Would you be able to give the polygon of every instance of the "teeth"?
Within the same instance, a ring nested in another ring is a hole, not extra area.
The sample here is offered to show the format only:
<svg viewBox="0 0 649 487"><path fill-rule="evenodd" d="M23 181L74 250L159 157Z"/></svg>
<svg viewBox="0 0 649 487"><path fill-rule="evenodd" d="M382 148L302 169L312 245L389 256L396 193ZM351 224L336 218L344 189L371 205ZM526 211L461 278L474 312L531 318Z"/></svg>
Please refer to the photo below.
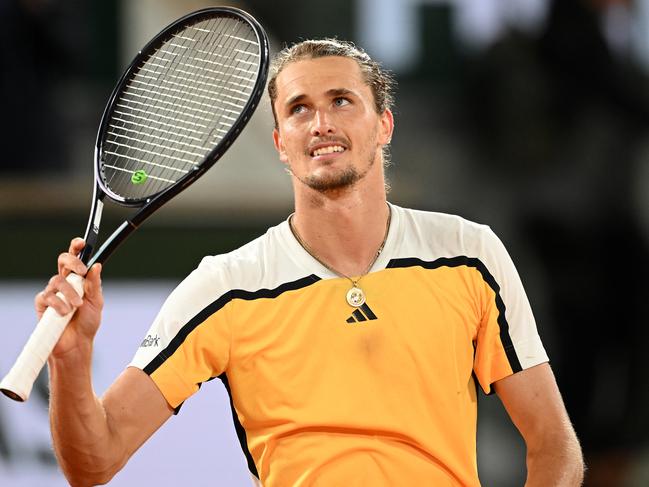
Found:
<svg viewBox="0 0 649 487"><path fill-rule="evenodd" d="M343 152L345 149L341 146L335 145L337 146L329 146L320 148L314 151L313 154L314 157L322 155L329 154L336 152Z"/></svg>

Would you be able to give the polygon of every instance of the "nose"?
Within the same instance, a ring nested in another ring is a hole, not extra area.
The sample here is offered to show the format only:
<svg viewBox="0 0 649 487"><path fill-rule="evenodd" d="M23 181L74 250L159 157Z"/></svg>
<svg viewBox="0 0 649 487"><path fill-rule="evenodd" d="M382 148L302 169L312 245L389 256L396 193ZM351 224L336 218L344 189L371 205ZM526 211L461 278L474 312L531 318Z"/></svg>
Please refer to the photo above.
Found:
<svg viewBox="0 0 649 487"><path fill-rule="evenodd" d="M329 134L334 134L336 131L335 127L331 119L331 115L324 110L317 110L314 115L313 122L311 129L311 135L316 136L321 136Z"/></svg>

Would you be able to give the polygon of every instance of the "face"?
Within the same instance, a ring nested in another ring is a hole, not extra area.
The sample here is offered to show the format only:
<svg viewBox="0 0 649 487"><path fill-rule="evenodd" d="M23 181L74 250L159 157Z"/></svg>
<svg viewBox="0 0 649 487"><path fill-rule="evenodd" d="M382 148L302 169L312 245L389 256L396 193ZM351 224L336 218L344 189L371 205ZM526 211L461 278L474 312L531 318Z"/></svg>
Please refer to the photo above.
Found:
<svg viewBox="0 0 649 487"><path fill-rule="evenodd" d="M372 91L364 81L360 68L354 59L332 56L320 58L296 61L286 66L277 78L277 98L275 102L278 128L274 130L273 138L281 160L287 165L295 178L310 188L320 192L340 190L354 185L374 169L382 168L382 147L389 142L393 127L392 113L387 109L382 115L376 113Z"/></svg>

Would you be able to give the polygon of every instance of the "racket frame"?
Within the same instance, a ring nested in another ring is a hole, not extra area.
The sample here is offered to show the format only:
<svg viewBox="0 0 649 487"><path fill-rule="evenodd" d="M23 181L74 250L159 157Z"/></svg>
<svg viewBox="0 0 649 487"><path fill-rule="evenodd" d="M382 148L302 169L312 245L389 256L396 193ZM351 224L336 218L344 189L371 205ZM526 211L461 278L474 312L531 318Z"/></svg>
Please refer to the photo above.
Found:
<svg viewBox="0 0 649 487"><path fill-rule="evenodd" d="M267 36L260 24L248 13L233 7L210 7L190 13L165 27L139 51L114 88L102 116L95 146L94 165L95 184L91 208L85 235L86 244L80 258L89 268L96 262L104 262L119 245L145 220L165 203L192 184L219 159L236 139L248 122L258 105L265 88L268 73L269 57L269 45ZM102 139L112 110L125 84L140 62L166 40L170 33L198 17L212 18L212 13L224 14L240 19L245 19L255 32L260 46L258 71L255 86L237 119L218 143L206 156L201 164L196 166L170 186L148 197L136 199L128 199L111 192L101 177ZM52 308L48 308L43 315L9 373L0 382L0 392L17 401L27 401L35 380L76 309L61 318ZM125 220L103 243L95 253L105 198L125 207L141 208L135 214ZM66 279L76 288L78 295L83 295L83 278L71 273ZM59 293L59 297L65 301L63 294Z"/></svg>
<svg viewBox="0 0 649 487"><path fill-rule="evenodd" d="M246 12L238 8L224 6L206 8L195 11L176 20L163 29L140 50L129 65L115 86L103 112L96 139L94 155L95 162L94 169L95 185L89 217L84 239L86 244L80 256L81 260L90 267L94 263L103 263L120 244L151 215L159 208L194 182L216 163L236 139L247 124L259 103L264 92L268 74L269 58L269 44L267 35L256 19ZM214 12L237 18L244 18L254 30L260 47L258 72L256 85L240 115L220 141L207 155L202 164L193 167L175 183L159 192L145 198L125 198L112 192L105 183L101 175L101 162L104 155L102 144L110 117L126 83L142 62L158 49L174 31L182 29L184 25L201 17L210 18ZM103 243L95 253L105 196L120 206L142 208L122 223Z"/></svg>

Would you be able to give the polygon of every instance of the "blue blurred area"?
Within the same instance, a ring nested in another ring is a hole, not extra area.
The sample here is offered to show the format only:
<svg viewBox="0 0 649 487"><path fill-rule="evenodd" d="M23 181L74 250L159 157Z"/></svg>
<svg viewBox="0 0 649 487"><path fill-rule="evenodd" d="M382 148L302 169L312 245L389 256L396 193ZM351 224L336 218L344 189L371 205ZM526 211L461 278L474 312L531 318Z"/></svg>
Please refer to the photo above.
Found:
<svg viewBox="0 0 649 487"><path fill-rule="evenodd" d="M212 479L219 479L218 485L239 486L250 485L250 475L233 426L228 397L223 385L217 380L203 386L200 393L186 401L180 413L169 420L131 459L126 467L111 481L110 485L128 487L152 483L162 486L183 485L213 485ZM64 477L57 469L51 448L48 422L46 373L41 375L27 403L17 403L4 398L0 399L0 484L24 487L62 487L68 485ZM163 301L176 283L163 281L130 281L104 282L106 304L102 325L95 342L93 379L96 392L101 395L129 363ZM0 284L0 307L4 324L12 326L4 336L0 361L0 370L7 370L30 334L36 317L30 308L34 294L41 287L40 283L25 281L9 284Z"/></svg>
<svg viewBox="0 0 649 487"><path fill-rule="evenodd" d="M585 450L589 471L586 486L649 486L649 367L643 353L649 337L645 308L649 298L649 118L649 0L331 0L325 3L252 0L238 3L258 18L270 33L274 49L307 37L335 36L356 41L395 72L397 78L396 129L392 145L391 200L398 204L458 214L491 226L507 245L522 276L567 406ZM5 255L34 256L0 265L4 291L16 287L17 279L42 275L43 283L53 266L45 266L85 224L95 130L108 93L138 43L179 15L209 3L197 1L10 0L0 3L2 77L0 131L0 247ZM285 216L287 196L281 164L276 165L268 125L253 126L238 145L255 148L259 154L238 153L218 171L231 171L222 200L213 200L222 190L196 189L200 197L158 219L160 255L174 255L174 266L163 277L178 280L197 263L198 255L232 248ZM482 398L479 434L480 469L485 486L523 485L524 447L495 397ZM0 480L26 468L25 460L51 469L46 423L41 419L28 455L17 451L8 435L7 405L0 404ZM138 254L125 248L116 258L112 279L131 275ZM31 297L38 284L19 288L28 315L2 321L31 327ZM61 233L48 249L37 232L46 220ZM135 344L149 323L139 323L137 330L123 332ZM236 225L221 229L221 216L236 219ZM135 348L119 344L120 349L129 355ZM191 246L194 253L177 251Z"/></svg>

